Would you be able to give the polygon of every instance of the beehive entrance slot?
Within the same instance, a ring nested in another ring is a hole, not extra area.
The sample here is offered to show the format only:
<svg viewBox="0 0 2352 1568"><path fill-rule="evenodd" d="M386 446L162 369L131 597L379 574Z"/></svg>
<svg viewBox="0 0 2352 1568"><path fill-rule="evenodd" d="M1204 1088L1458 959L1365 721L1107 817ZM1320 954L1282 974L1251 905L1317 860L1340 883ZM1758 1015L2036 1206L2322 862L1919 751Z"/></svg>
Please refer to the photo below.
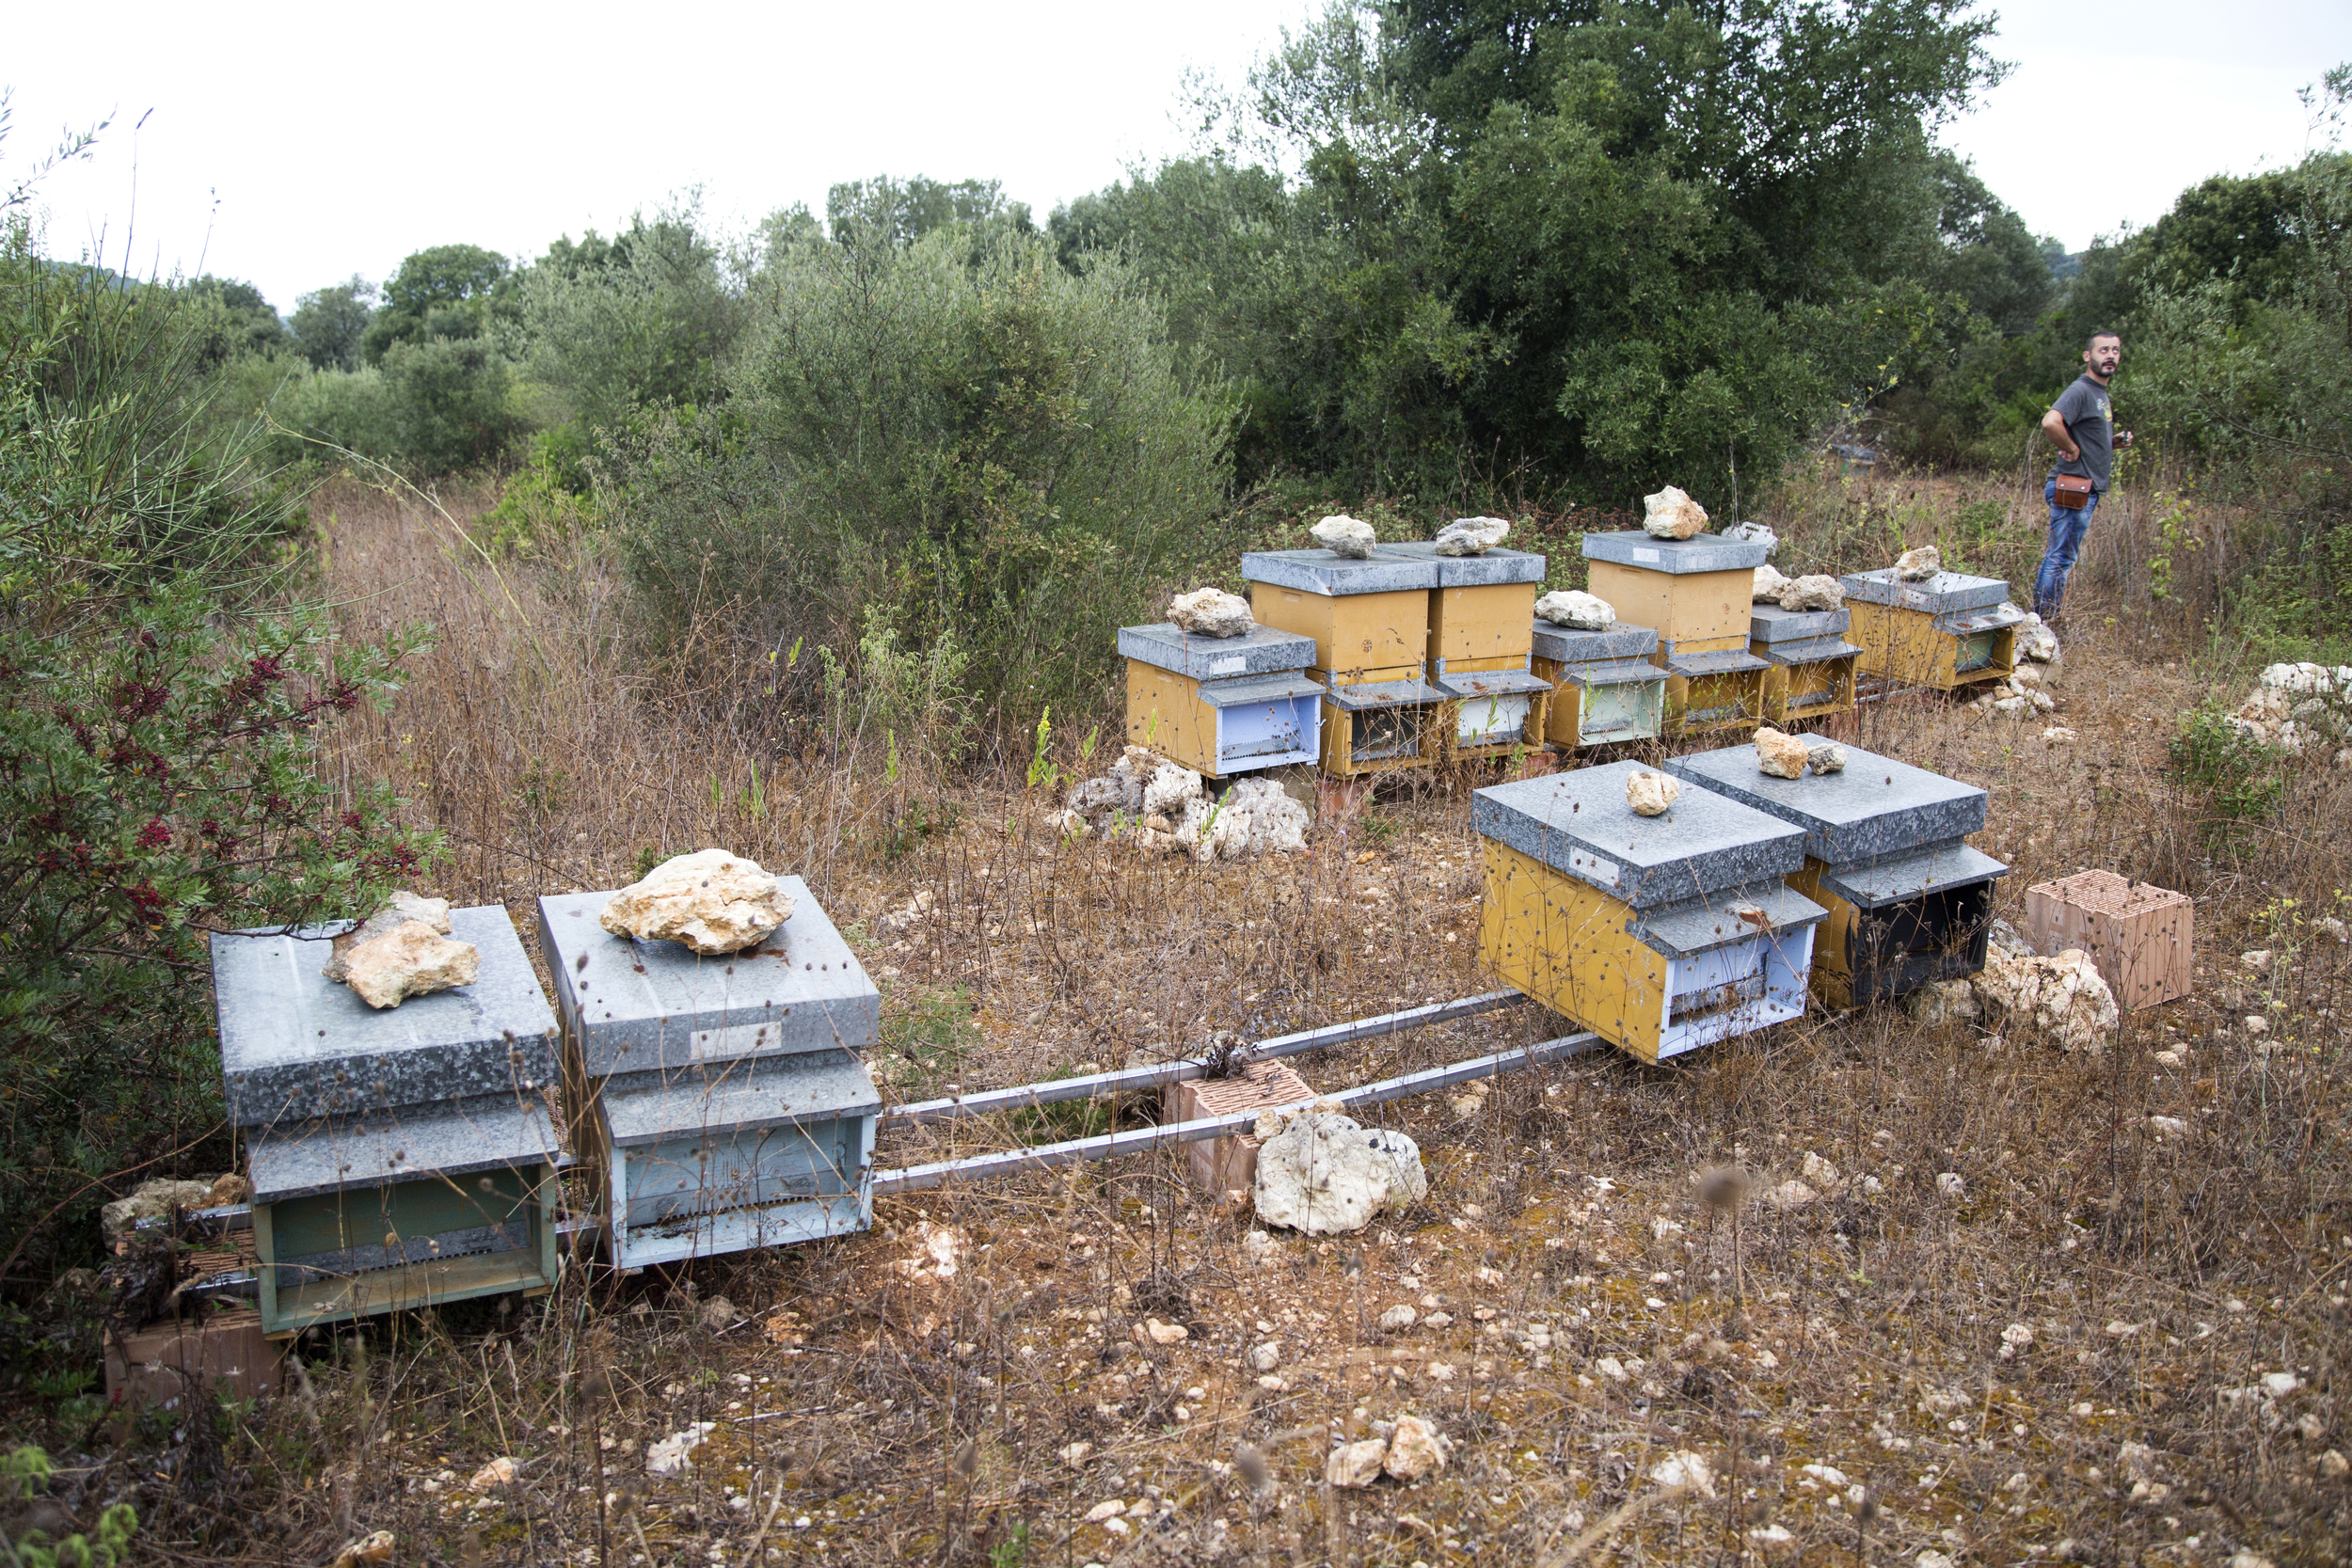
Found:
<svg viewBox="0 0 2352 1568"><path fill-rule="evenodd" d="M1363 709L1354 714L1350 751L1351 761L1361 763L1417 755L1418 714L1408 706Z"/></svg>
<svg viewBox="0 0 2352 1568"><path fill-rule="evenodd" d="M1995 631L1986 631L1962 635L1959 639L1955 657L1955 673L1964 673L1991 667L1995 661Z"/></svg>

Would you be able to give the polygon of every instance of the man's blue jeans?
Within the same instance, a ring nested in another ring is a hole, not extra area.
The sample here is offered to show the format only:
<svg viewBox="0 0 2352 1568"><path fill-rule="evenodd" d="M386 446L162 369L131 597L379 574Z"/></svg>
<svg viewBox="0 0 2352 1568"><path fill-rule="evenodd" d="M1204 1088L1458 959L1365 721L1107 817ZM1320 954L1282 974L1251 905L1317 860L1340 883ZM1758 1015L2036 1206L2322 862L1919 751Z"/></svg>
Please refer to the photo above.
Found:
<svg viewBox="0 0 2352 1568"><path fill-rule="evenodd" d="M2046 620L2056 613L2063 598L2067 577L2075 563L2090 523L2102 498L2096 490L2081 509L2062 507L2056 503L2055 475L2045 484L2045 500L2049 505L2050 519L2047 549L2039 568L2034 594L2034 610Z"/></svg>

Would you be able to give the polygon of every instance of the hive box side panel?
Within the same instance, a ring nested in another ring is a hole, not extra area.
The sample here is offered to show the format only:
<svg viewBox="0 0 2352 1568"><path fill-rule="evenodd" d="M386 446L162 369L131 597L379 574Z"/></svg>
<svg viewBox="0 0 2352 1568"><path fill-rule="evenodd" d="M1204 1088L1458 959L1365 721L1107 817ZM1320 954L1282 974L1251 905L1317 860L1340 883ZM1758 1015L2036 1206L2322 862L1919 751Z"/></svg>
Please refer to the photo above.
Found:
<svg viewBox="0 0 2352 1568"><path fill-rule="evenodd" d="M1216 711L1200 699L1197 681L1132 658L1127 663L1128 679L1126 722L1128 744L1146 746L1197 772L1217 774L1216 756L1217 723Z"/></svg>
<svg viewBox="0 0 2352 1568"><path fill-rule="evenodd" d="M1429 590L1412 590L1343 595L1312 594L1263 583L1251 583L1252 616L1261 624L1315 639L1316 669L1327 672L1343 685L1418 674L1424 665L1428 637Z"/></svg>
<svg viewBox="0 0 2352 1568"><path fill-rule="evenodd" d="M1651 628L1667 637L1672 618L1672 603L1669 591L1675 579L1671 575L1630 567L1614 562L1595 561L1589 566L1589 591L1608 603L1619 624Z"/></svg>
<svg viewBox="0 0 2352 1568"><path fill-rule="evenodd" d="M2076 947L2089 955L2124 1010L2137 1010L2192 994L2193 903L2181 894L2135 912L2119 915L2084 904L2108 901L2084 895L2067 885L2077 878L2028 889L2026 902L2027 938L2037 952L2047 955Z"/></svg>
<svg viewBox="0 0 2352 1568"><path fill-rule="evenodd" d="M1855 655L1805 664L1774 667L1766 693L1766 714L1773 722L1795 722L1823 719L1849 712L1854 708Z"/></svg>
<svg viewBox="0 0 2352 1568"><path fill-rule="evenodd" d="M1786 878L1787 885L1829 911L1827 919L1816 929L1811 959L1810 983L1813 993L1829 1008L1843 1011L1855 1006L1852 993L1851 943L1859 913L1853 905L1821 885L1822 863L1809 857L1804 869Z"/></svg>
<svg viewBox="0 0 2352 1568"><path fill-rule="evenodd" d="M1444 658L1451 669L1457 661L1499 659L1516 661L1520 668L1534 647L1534 608L1539 585L1530 583L1443 588L1431 591L1429 651L1432 659Z"/></svg>
<svg viewBox="0 0 2352 1568"><path fill-rule="evenodd" d="M1753 728L1759 721L1765 702L1767 670L1728 672L1697 677L1669 676L1665 686L1666 730L1671 736L1687 736Z"/></svg>
<svg viewBox="0 0 2352 1568"><path fill-rule="evenodd" d="M1734 640L1726 645L1745 648L1749 639L1755 576L1753 569L1668 575L1607 562L1593 562L1590 570L1591 591L1615 608L1619 621L1650 626L1677 644ZM1642 612L1629 614L1627 598Z"/></svg>
<svg viewBox="0 0 2352 1568"><path fill-rule="evenodd" d="M1668 1000L1668 959L1627 933L1628 906L1494 839L1482 840L1484 888L1479 941L1480 965L1524 993L1648 1062L1658 1061Z"/></svg>
<svg viewBox="0 0 2352 1568"><path fill-rule="evenodd" d="M1861 671L1899 684L1946 689L1965 682L1956 667L1961 640L1936 630L1932 616L1923 612L1864 602L1852 602L1853 618L1849 636L1864 651L1860 658Z"/></svg>

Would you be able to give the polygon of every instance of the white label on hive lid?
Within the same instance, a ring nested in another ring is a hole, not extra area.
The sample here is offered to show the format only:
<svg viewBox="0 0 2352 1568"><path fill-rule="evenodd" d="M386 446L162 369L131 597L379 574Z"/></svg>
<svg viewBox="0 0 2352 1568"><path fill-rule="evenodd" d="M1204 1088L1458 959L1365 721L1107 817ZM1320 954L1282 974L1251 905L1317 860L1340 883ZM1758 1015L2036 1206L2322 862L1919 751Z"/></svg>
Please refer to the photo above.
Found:
<svg viewBox="0 0 2352 1568"><path fill-rule="evenodd" d="M1657 562L1661 559L1658 549L1636 547L1629 551L1636 562Z"/></svg>
<svg viewBox="0 0 2352 1568"><path fill-rule="evenodd" d="M1213 660L1210 673L1214 675L1220 675L1240 673L1245 669L1246 661L1244 657L1236 656L1230 656Z"/></svg>
<svg viewBox="0 0 2352 1568"><path fill-rule="evenodd" d="M1620 880L1620 868L1616 863L1596 855L1571 851L1571 870L1594 881L1614 886Z"/></svg>
<svg viewBox="0 0 2352 1568"><path fill-rule="evenodd" d="M779 1027L775 1022L744 1024L695 1031L690 1036L690 1061L725 1060L756 1053L773 1047L779 1037Z"/></svg>

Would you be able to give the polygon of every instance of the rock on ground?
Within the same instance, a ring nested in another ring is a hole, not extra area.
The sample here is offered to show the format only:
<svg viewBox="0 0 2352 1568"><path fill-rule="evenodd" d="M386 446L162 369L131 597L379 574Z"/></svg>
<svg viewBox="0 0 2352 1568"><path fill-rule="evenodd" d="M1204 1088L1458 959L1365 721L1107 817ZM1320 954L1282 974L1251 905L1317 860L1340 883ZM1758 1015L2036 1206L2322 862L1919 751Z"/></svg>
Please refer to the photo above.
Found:
<svg viewBox="0 0 2352 1568"><path fill-rule="evenodd" d="M2042 663L2058 662L2061 656L2060 644L2055 634L2037 612L2029 612L2019 626L2016 640L2016 653L2019 659Z"/></svg>
<svg viewBox="0 0 2352 1568"><path fill-rule="evenodd" d="M1672 776L1652 772L1638 772L1629 776L1627 783L1628 804L1640 816L1657 816L1667 811L1678 798L1681 785Z"/></svg>
<svg viewBox="0 0 2352 1568"><path fill-rule="evenodd" d="M388 933L353 947L344 954L345 983L370 1006L379 1009L394 1008L406 999L474 983L479 974L479 950L471 943L453 941L436 932L423 921L405 921Z"/></svg>
<svg viewBox="0 0 2352 1568"><path fill-rule="evenodd" d="M1326 1481L1334 1488L1358 1489L1371 1486L1379 1479L1388 1451L1388 1440L1376 1437L1342 1445L1334 1449L1327 1458Z"/></svg>
<svg viewBox="0 0 2352 1568"><path fill-rule="evenodd" d="M1343 557L1352 559L1367 559L1376 541L1376 535L1370 525L1352 517L1342 515L1325 517L1309 531L1321 545Z"/></svg>
<svg viewBox="0 0 2352 1568"><path fill-rule="evenodd" d="M1756 567L1753 594L1754 602L1778 603L1782 594L1790 585L1792 581L1769 562Z"/></svg>
<svg viewBox="0 0 2352 1568"><path fill-rule="evenodd" d="M1932 545L1903 551L1895 564L1895 571L1899 579L1908 581L1924 581L1937 575L1942 570L1939 548Z"/></svg>
<svg viewBox="0 0 2352 1568"><path fill-rule="evenodd" d="M1829 742L1810 742L1806 748L1807 762L1816 774L1826 775L1842 771L1848 764L1849 754L1843 746Z"/></svg>
<svg viewBox="0 0 2352 1568"><path fill-rule="evenodd" d="M1142 807L1145 814L1179 817L1183 816L1186 802L1200 797L1202 778L1198 772L1170 761L1161 761L1150 773L1144 784Z"/></svg>
<svg viewBox="0 0 2352 1568"><path fill-rule="evenodd" d="M1782 609L1793 611L1835 610L1842 607L1844 595L1843 586L1836 578L1824 574L1810 574L1788 581L1777 599Z"/></svg>
<svg viewBox="0 0 2352 1568"><path fill-rule="evenodd" d="M2016 928L2004 919L1995 918L1987 926L1988 952L2003 952L2018 956L2032 956L2032 949Z"/></svg>
<svg viewBox="0 0 2352 1568"><path fill-rule="evenodd" d="M450 901L440 898L425 898L405 890L396 890L390 894L387 904L344 938L338 941L336 948L321 974L328 980L342 982L347 979L345 961L349 949L391 932L408 921L419 921L439 935L447 936L452 931Z"/></svg>
<svg viewBox="0 0 2352 1568"><path fill-rule="evenodd" d="M1972 982L1963 979L1931 983L1912 992L1904 1001L1905 1008L1915 1021L1931 1026L1958 1022L1974 1022L1979 1012Z"/></svg>
<svg viewBox="0 0 2352 1568"><path fill-rule="evenodd" d="M1763 726L1755 731L1754 745L1759 770L1766 775L1793 780L1802 777L1807 765L1808 752L1806 742L1801 737L1788 735L1770 726Z"/></svg>
<svg viewBox="0 0 2352 1568"><path fill-rule="evenodd" d="M1688 539L1705 531L1708 521L1708 514L1699 504L1677 487L1669 484L1659 492L1645 497L1645 530L1654 537L1677 540Z"/></svg>
<svg viewBox="0 0 2352 1568"><path fill-rule="evenodd" d="M691 1423L682 1430L648 1446L646 1449L646 1469L651 1476L665 1478L677 1476L692 1468L690 1453L699 1446L716 1427L716 1422L699 1421Z"/></svg>
<svg viewBox="0 0 2352 1568"><path fill-rule="evenodd" d="M714 847L670 859L637 882L613 894L599 917L602 927L614 935L677 942L700 955L723 955L758 945L791 916L795 904L777 878L754 862Z"/></svg>
<svg viewBox="0 0 2352 1568"><path fill-rule="evenodd" d="M1511 524L1502 518L1480 516L1454 520L1439 530L1435 541L1438 554L1448 556L1478 555L1500 545L1510 531Z"/></svg>
<svg viewBox="0 0 2352 1568"><path fill-rule="evenodd" d="M1405 1416L1398 1418L1391 1437L1384 1465L1386 1473L1398 1481L1410 1481L1444 1468L1450 1443L1434 1424L1420 1417Z"/></svg>
<svg viewBox="0 0 2352 1568"><path fill-rule="evenodd" d="M1254 625L1248 602L1238 595L1212 587L1204 587L1174 598L1170 606L1170 620L1187 633L1223 639L1246 636Z"/></svg>
<svg viewBox="0 0 2352 1568"><path fill-rule="evenodd" d="M101 1229L109 1235L132 1232L139 1220L166 1217L174 1208L186 1209L211 1207L214 1183L203 1180L182 1180L159 1179L142 1182L128 1196L103 1205L101 1211Z"/></svg>
<svg viewBox="0 0 2352 1568"><path fill-rule="evenodd" d="M1581 630L1605 630L1615 619L1615 609L1606 601L1586 591L1554 591L1541 597L1534 608L1537 617L1556 625Z"/></svg>
<svg viewBox="0 0 2352 1568"><path fill-rule="evenodd" d="M2005 1017L2014 1026L2042 1033L2068 1051L2100 1052L2120 1026L2120 1010L2110 989L2086 953L2070 948L2050 958L1993 949L1990 943L1986 967L1974 980L1979 1003Z"/></svg>
<svg viewBox="0 0 2352 1568"><path fill-rule="evenodd" d="M1427 1194L1427 1182L1417 1146L1409 1137L1389 1130L1366 1130L1345 1115L1327 1111L1312 1111L1295 1117L1259 1149L1254 1209L1262 1223L1282 1226L1312 1235L1348 1232L1361 1228L1385 1209L1402 1209Z"/></svg>

